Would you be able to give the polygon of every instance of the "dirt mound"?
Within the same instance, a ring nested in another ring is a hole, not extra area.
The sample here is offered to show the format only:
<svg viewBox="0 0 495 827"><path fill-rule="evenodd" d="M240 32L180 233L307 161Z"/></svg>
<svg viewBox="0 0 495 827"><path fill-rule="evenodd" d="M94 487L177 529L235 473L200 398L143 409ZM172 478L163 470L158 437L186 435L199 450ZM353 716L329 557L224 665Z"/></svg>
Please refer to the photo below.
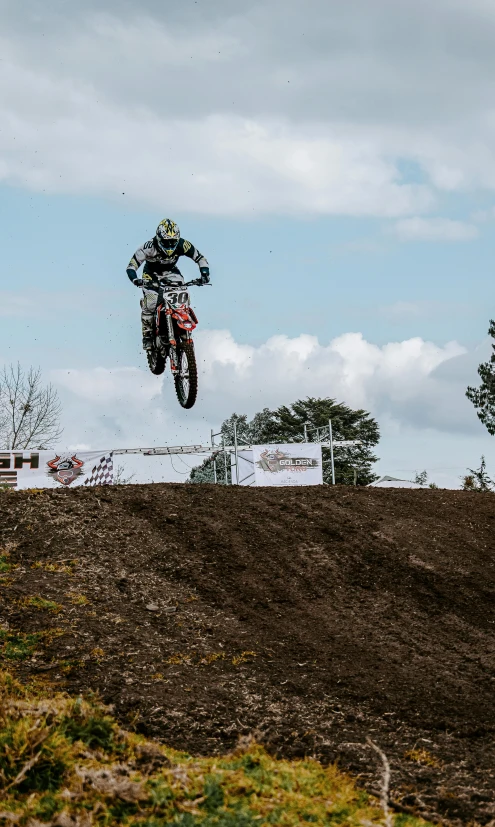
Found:
<svg viewBox="0 0 495 827"><path fill-rule="evenodd" d="M155 485L33 493L11 493L0 496L0 546L5 548L0 610L3 619L3 657L22 678L50 678L73 693L92 688L114 705L118 717L141 732L162 738L169 746L209 754L230 749L241 735L252 733L273 753L285 757L312 755L357 773L369 790L377 789L380 771L366 742L368 734L385 751L391 762L393 800L404 809L461 823L495 820L495 696L495 601L495 498L462 492L330 488L269 490L177 485Z"/></svg>
<svg viewBox="0 0 495 827"><path fill-rule="evenodd" d="M25 827L109 827L117 825L140 827L258 827L264 825L296 827L309 822L320 827L334 827L338 824L381 827L389 814L381 802L371 800L334 766L324 766L310 759L278 760L268 755L262 747L246 739L226 756L194 757L124 730L94 698L70 698L64 693L34 692L0 671L0 823ZM432 827L431 823L401 814L394 821L395 827Z"/></svg>

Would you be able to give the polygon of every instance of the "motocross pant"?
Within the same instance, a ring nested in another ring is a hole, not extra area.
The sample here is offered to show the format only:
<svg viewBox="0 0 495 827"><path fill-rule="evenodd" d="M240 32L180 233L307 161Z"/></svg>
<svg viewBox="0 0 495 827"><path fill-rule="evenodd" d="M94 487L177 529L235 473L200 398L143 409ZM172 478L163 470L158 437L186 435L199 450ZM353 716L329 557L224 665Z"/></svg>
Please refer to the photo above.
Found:
<svg viewBox="0 0 495 827"><path fill-rule="evenodd" d="M141 308L141 318L143 339L152 334L153 317L156 310L158 295L158 290L143 288L143 297L140 302Z"/></svg>
<svg viewBox="0 0 495 827"><path fill-rule="evenodd" d="M141 310L141 318L143 339L152 334L153 319L157 304L159 285L159 280L153 279L153 283L148 287L143 287L143 297L140 302ZM182 276L178 271L175 273L169 273L163 274L162 279L164 280L171 276L179 281L184 281Z"/></svg>

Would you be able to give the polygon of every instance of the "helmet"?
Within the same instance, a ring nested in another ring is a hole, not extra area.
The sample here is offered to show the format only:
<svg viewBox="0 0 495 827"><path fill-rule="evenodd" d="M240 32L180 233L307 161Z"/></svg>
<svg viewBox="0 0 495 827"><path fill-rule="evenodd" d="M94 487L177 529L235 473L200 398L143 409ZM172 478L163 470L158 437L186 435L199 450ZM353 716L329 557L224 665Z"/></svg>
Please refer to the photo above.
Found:
<svg viewBox="0 0 495 827"><path fill-rule="evenodd" d="M156 233L156 238L157 244L160 250L168 255L172 255L178 245L180 238L180 230L176 223L170 219L164 219L159 223Z"/></svg>

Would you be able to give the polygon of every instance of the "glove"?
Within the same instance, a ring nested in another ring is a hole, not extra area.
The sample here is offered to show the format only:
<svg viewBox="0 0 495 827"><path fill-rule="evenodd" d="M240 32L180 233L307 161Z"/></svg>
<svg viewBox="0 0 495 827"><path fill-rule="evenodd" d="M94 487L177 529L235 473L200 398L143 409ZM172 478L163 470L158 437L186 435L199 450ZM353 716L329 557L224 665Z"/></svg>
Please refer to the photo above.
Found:
<svg viewBox="0 0 495 827"><path fill-rule="evenodd" d="M143 279L137 278L135 279L133 279L133 283L135 286L140 288L143 287L144 283Z"/></svg>
<svg viewBox="0 0 495 827"><path fill-rule="evenodd" d="M209 269L207 268L201 268L200 273L201 271L201 275L200 284L205 285L210 283L210 276Z"/></svg>

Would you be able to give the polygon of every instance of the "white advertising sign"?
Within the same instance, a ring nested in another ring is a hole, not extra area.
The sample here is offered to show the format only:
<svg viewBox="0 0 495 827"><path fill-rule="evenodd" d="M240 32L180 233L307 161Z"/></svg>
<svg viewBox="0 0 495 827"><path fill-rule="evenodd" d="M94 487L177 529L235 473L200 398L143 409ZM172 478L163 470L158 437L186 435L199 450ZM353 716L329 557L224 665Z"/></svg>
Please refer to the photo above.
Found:
<svg viewBox="0 0 495 827"><path fill-rule="evenodd" d="M255 479L255 470L253 458L253 450L242 450L238 452L238 469L239 467L238 476L239 474L238 484L242 486L253 486L256 484Z"/></svg>
<svg viewBox="0 0 495 827"><path fill-rule="evenodd" d="M113 455L111 451L101 451L83 452L29 451L0 452L0 486L4 485L14 489L37 488L62 488L113 484Z"/></svg>
<svg viewBox="0 0 495 827"><path fill-rule="evenodd" d="M314 443L301 443L299 444L280 444L257 446L253 446L253 457L256 486L296 486L319 485L323 484L322 467L322 452L321 445Z"/></svg>

